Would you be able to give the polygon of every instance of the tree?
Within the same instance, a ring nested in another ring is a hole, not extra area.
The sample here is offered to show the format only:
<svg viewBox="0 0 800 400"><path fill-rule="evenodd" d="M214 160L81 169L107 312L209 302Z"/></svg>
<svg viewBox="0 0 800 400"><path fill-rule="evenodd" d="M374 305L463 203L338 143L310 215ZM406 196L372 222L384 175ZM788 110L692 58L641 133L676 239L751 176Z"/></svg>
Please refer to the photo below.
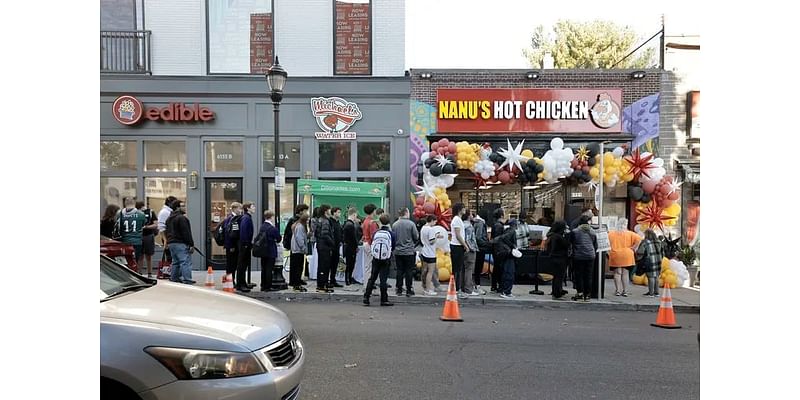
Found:
<svg viewBox="0 0 800 400"><path fill-rule="evenodd" d="M534 32L531 39L531 48L523 49L523 54L533 68L542 68L545 54L550 53L554 60L554 68L610 68L640 44L633 30L626 26L621 26L609 21L598 20L587 22L582 22L570 20L559 20L553 29L552 34L545 32L544 25L539 25ZM614 68L646 68L655 66L655 47L643 47L620 63Z"/></svg>

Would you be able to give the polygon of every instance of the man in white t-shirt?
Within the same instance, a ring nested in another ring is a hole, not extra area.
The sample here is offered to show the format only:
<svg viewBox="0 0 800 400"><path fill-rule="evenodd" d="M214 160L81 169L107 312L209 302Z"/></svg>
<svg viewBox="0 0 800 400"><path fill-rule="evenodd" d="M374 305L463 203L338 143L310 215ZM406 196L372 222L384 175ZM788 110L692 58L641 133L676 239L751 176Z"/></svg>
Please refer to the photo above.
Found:
<svg viewBox="0 0 800 400"><path fill-rule="evenodd" d="M461 297L465 297L461 292L462 277L465 272L465 252L470 250L465 240L465 233L464 224L462 219L464 208L463 203L457 203L451 208L454 216L451 223L451 227L450 254L453 273L455 281L456 291Z"/></svg>
<svg viewBox="0 0 800 400"><path fill-rule="evenodd" d="M436 225L437 219L435 215L428 215L426 218L427 223L422 228L420 232L420 240L422 244L422 249L420 253L423 267L421 276L424 294L432 296L437 294L435 290L436 286L433 280L437 267L436 262L436 252L435 245L437 241L445 239L444 234L433 229Z"/></svg>

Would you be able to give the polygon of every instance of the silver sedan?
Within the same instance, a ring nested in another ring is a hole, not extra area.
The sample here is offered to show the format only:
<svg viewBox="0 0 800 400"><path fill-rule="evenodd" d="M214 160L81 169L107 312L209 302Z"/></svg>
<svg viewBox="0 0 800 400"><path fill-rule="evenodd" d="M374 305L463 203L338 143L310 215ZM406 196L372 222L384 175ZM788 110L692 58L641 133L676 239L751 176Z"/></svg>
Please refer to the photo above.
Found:
<svg viewBox="0 0 800 400"><path fill-rule="evenodd" d="M257 399L295 399L299 394L305 359L302 343L285 313L270 305L231 293L145 278L100 255L100 371L101 399L224 399L234 400Z"/></svg>

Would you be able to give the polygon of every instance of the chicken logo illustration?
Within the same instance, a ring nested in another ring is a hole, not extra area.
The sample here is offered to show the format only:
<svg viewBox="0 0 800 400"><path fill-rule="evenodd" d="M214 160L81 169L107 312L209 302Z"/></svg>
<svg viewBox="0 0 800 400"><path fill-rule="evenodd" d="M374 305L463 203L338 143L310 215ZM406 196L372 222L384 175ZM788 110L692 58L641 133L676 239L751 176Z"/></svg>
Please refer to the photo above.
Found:
<svg viewBox="0 0 800 400"><path fill-rule="evenodd" d="M611 127L620 122L620 108L618 104L612 100L611 96L607 93L600 93L597 98L598 101L592 107L590 112L593 123L598 127L606 129Z"/></svg>
<svg viewBox="0 0 800 400"><path fill-rule="evenodd" d="M334 133L343 132L350 128L354 123L362 118L362 114L356 103L350 102L338 97L323 98L323 97L311 98L311 106L313 114L319 127L326 132Z"/></svg>

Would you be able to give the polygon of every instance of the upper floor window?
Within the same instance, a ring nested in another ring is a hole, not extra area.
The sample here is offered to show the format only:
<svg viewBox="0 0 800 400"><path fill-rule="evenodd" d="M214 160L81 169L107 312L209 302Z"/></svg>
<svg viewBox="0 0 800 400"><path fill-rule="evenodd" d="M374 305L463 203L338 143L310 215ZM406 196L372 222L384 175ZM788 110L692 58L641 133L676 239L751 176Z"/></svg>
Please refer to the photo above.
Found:
<svg viewBox="0 0 800 400"><path fill-rule="evenodd" d="M273 57L274 30L273 17L273 0L207 0L208 14L209 73L227 73L264 74L272 63Z"/></svg>
<svg viewBox="0 0 800 400"><path fill-rule="evenodd" d="M334 0L334 75L372 75L372 52L371 29L372 17L371 0Z"/></svg>

